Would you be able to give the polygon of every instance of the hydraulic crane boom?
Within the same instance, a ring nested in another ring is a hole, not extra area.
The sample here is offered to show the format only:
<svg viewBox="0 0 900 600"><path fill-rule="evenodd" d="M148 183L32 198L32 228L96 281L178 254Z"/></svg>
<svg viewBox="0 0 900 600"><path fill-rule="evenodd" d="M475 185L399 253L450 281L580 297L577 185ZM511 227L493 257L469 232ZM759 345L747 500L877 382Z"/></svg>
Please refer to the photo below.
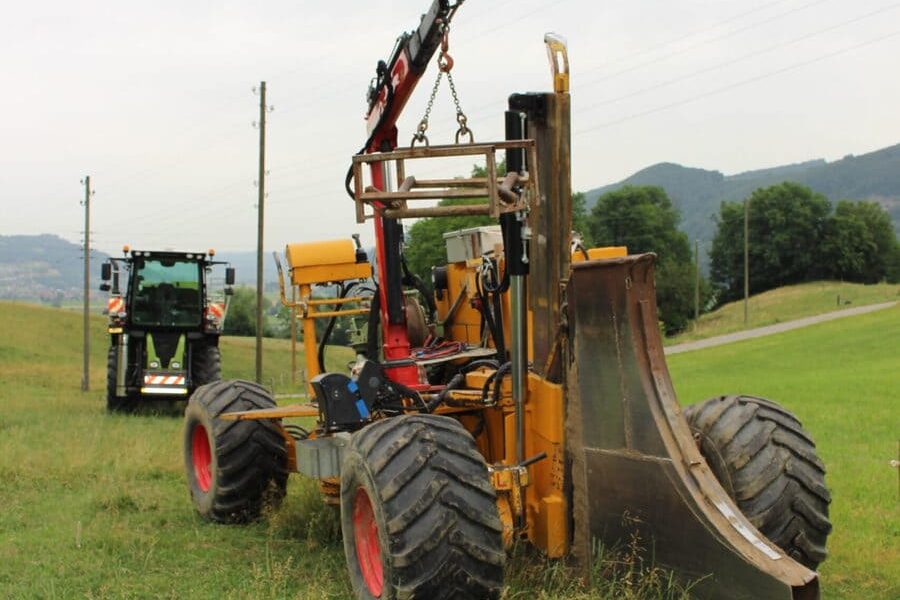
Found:
<svg viewBox="0 0 900 600"><path fill-rule="evenodd" d="M400 36L388 62L378 62L377 75L368 92L367 128L369 136L363 149L365 153L389 151L397 147L397 120L437 49L454 14L464 1L435 0L423 16L418 28ZM376 249L380 307L385 365L392 378L406 385L418 385L417 369L413 364L391 366L391 361L406 360L410 354L410 346L408 341L402 284L403 276L401 261L402 227L397 219L383 217L379 214L375 218ZM385 167L376 163L371 168L372 186L383 191L389 183Z"/></svg>

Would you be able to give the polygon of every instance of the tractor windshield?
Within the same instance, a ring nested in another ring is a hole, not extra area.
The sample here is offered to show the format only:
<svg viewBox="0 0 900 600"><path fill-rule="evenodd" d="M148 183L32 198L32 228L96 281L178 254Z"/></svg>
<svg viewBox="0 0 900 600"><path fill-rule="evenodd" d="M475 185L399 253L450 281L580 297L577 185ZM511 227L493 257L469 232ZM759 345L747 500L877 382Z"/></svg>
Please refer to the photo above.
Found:
<svg viewBox="0 0 900 600"><path fill-rule="evenodd" d="M202 312L200 288L201 280L200 264L195 261L162 258L158 259L140 259L136 262L133 281L132 323L139 325L185 327L199 326L201 320Z"/></svg>

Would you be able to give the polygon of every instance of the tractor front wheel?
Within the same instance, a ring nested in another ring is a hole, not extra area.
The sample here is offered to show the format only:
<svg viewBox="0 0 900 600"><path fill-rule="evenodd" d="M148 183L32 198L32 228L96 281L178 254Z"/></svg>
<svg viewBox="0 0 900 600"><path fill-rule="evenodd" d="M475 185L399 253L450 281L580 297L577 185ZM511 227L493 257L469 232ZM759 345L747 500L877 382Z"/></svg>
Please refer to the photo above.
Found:
<svg viewBox="0 0 900 600"><path fill-rule="evenodd" d="M751 396L720 396L689 407L685 411L685 416L700 444L700 449L715 476L743 513L760 532L795 560L814 570L826 557L826 540L832 526L828 519L829 492L824 481L825 469L815 450L815 445L794 415L774 402Z"/></svg>
<svg viewBox="0 0 900 600"><path fill-rule="evenodd" d="M498 598L502 589L505 555L495 493L483 458L469 433L453 418L431 415L410 415L389 418L372 424L354 434L341 465L341 519L345 553L356 598L390 600L401 598Z"/></svg>
<svg viewBox="0 0 900 600"><path fill-rule="evenodd" d="M118 349L116 345L111 345L108 352L107 371L107 401L106 403L107 411L111 413L120 412L133 412L136 407L136 402L133 396L118 397L116 391L117 385Z"/></svg>
<svg viewBox="0 0 900 600"><path fill-rule="evenodd" d="M273 408L275 403L265 389L254 383L239 380L217 382L199 388L191 397L185 412L184 455L188 484L193 502L200 515L210 520L225 523L245 522L258 518L264 506L277 506L285 494L287 474L287 452L280 425L272 419L231 421L218 418L224 413L257 409Z"/></svg>
<svg viewBox="0 0 900 600"><path fill-rule="evenodd" d="M191 370L192 382L195 388L200 386L221 380L221 360L220 351L217 346L200 343L194 346L191 356Z"/></svg>

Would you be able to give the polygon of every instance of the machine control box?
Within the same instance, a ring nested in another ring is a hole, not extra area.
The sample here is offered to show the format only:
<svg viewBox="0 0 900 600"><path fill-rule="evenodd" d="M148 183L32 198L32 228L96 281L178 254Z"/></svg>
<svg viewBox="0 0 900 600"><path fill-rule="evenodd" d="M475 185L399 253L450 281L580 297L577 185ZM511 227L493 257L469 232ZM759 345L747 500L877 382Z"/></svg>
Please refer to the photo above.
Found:
<svg viewBox="0 0 900 600"><path fill-rule="evenodd" d="M318 405L321 419L327 431L344 430L356 430L371 419L372 404L361 396L357 382L342 373L323 373L313 378L310 382L313 388Z"/></svg>

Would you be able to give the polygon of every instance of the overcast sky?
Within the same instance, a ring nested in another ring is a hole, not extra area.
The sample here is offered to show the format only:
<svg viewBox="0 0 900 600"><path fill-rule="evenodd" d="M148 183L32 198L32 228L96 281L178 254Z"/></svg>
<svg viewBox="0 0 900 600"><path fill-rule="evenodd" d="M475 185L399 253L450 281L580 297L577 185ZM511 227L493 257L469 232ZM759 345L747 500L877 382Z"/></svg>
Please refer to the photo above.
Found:
<svg viewBox="0 0 900 600"><path fill-rule="evenodd" d="M342 237L358 231L371 241L370 225L358 226L342 184L349 160L364 140L364 94L377 60L387 57L398 34L414 27L431 0L212 2L159 0L155 2L4 0L0 26L2 143L0 147L0 235L54 233L78 243L83 225L81 177L91 175L94 189L92 235L96 247L114 253L125 243L144 248L251 250L256 246L256 196L258 99L250 90L266 79L273 112L269 115L266 248L281 249L286 242ZM478 142L502 138L502 115L509 93L551 89L542 34L553 30L568 39L573 103L573 179L577 191L619 180L662 160L730 173L821 157L832 160L900 143L900 1L870 0L467 0L456 17L450 37L456 87ZM446 85L437 98L429 132L432 143L450 143L456 124ZM431 66L399 123L401 143L406 143L423 113L435 71Z"/></svg>

